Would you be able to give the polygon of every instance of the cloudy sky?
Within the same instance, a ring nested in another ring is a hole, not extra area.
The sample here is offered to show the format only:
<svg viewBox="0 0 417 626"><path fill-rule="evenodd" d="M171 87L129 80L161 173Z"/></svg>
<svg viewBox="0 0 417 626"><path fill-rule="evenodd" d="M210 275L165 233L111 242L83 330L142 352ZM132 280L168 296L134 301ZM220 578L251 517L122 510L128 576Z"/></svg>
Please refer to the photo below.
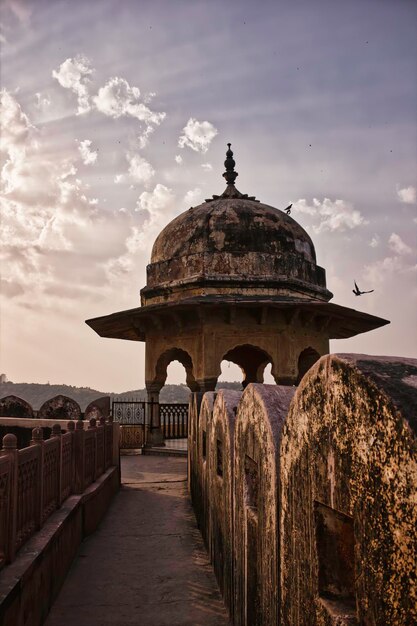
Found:
<svg viewBox="0 0 417 626"><path fill-rule="evenodd" d="M225 188L222 176L226 142L232 141L239 174L238 189L280 209L294 202L293 215L314 239L319 264L326 268L328 288L334 293L334 302L388 318L391 325L354 339L332 342L332 350L417 356L416 214L417 5L413 0L287 1L221 0L137 0L43 1L3 0L1 7L1 187L1 370L13 381L65 383L110 391L136 388L144 383L144 349L141 343L102 339L84 324L85 319L137 306L152 243L158 232L174 216ZM352 292L354 278L362 289L375 289L374 293L357 299ZM174 368L170 380L185 380L181 371Z"/></svg>

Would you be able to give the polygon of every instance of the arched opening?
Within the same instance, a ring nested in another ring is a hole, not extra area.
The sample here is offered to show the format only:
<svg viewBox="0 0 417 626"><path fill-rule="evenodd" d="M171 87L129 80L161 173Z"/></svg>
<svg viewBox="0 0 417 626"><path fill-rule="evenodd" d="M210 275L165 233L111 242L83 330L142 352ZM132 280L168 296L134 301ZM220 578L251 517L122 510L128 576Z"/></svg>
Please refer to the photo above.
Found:
<svg viewBox="0 0 417 626"><path fill-rule="evenodd" d="M181 378L181 365L185 370L185 383L191 391L197 391L197 386L193 372L193 364L190 355L185 351L179 348L171 348L160 355L156 365L156 376L153 384L161 389L166 384L168 373L168 369L170 366L170 376L176 377L177 375Z"/></svg>
<svg viewBox="0 0 417 626"><path fill-rule="evenodd" d="M275 386L276 382L272 374L272 362L271 362L266 365L266 366L263 373L264 381L263 379L264 384L271 384Z"/></svg>
<svg viewBox="0 0 417 626"><path fill-rule="evenodd" d="M300 353L298 361L298 367L297 386L303 377L307 372L314 364L320 357L319 353L311 347L308 347Z"/></svg>
<svg viewBox="0 0 417 626"><path fill-rule="evenodd" d="M223 357L222 364L227 361L234 365L233 373L241 372L240 378L243 373L242 385L244 389L249 383L254 382L260 383L264 382L264 375L265 369L268 364L272 364L272 359L268 353L260 348L249 344L237 346L227 352ZM222 371L222 376L224 377L225 367Z"/></svg>
<svg viewBox="0 0 417 626"><path fill-rule="evenodd" d="M236 364L229 360L223 359L220 365L221 371L217 381L216 390L223 388L230 388L238 390L242 390L243 386L242 385L244 378L244 373L242 369Z"/></svg>
<svg viewBox="0 0 417 626"><path fill-rule="evenodd" d="M161 390L160 397L160 401L163 403L172 403L174 402L185 403L189 401L190 389L187 384L187 375L184 365L177 360L175 360L170 362L167 368L167 375L164 386Z"/></svg>

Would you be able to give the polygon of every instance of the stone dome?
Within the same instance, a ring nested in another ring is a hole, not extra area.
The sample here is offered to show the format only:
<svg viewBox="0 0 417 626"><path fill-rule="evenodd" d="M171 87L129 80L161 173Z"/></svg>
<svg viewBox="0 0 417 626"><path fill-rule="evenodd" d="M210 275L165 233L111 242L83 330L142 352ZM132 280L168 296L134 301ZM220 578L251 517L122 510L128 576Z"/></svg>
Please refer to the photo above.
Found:
<svg viewBox="0 0 417 626"><path fill-rule="evenodd" d="M143 305L187 298L199 295L243 296L277 296L329 300L331 295L326 288L324 268L317 266L314 245L306 231L286 213L240 193L234 186L235 172L230 148L225 164L229 168L224 175L228 183L224 193L184 212L169 223L158 236L153 247L150 264L147 268L147 285L141 292Z"/></svg>
<svg viewBox="0 0 417 626"><path fill-rule="evenodd" d="M314 245L308 234L294 219L275 208L252 200L244 199L221 198L210 202L206 202L181 214L169 223L161 232L155 241L152 251L151 264L165 262L175 258L206 253L239 255L253 253L272 255L276 257L295 254L311 264L316 262Z"/></svg>

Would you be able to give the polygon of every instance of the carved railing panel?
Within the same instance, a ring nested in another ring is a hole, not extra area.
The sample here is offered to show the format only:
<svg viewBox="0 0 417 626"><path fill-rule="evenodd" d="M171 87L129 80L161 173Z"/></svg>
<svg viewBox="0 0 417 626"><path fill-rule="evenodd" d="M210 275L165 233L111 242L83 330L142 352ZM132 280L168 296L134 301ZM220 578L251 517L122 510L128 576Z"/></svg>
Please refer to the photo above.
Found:
<svg viewBox="0 0 417 626"><path fill-rule="evenodd" d="M161 426L163 434L165 438L186 438L188 434L188 416L189 404L171 404L163 403L159 405Z"/></svg>
<svg viewBox="0 0 417 626"><path fill-rule="evenodd" d="M72 493L81 493L110 466L119 462L113 450L114 429L119 429L118 425L107 423L103 419L97 428L94 419L90 420L89 429L84 429L85 423L71 421L66 424L67 432L61 435L63 425L57 424L52 425L52 437L44 442L42 428L38 426L32 430L32 439L29 447L17 450L17 437L13 434L8 434L3 437L3 445L0 455L0 569L4 564L13 561L16 553L20 548L61 504Z"/></svg>
<svg viewBox="0 0 417 626"><path fill-rule="evenodd" d="M143 425L120 425L120 449L134 449L141 448L144 444L144 429Z"/></svg>
<svg viewBox="0 0 417 626"><path fill-rule="evenodd" d="M41 523L43 523L49 516L59 506L59 484L60 462L60 438L54 437L44 442L43 453L43 469L42 473L43 491L43 502Z"/></svg>
<svg viewBox="0 0 417 626"><path fill-rule="evenodd" d="M7 540L9 523L8 525L10 502L11 465L8 457L0 457L0 569L4 564L7 557Z"/></svg>
<svg viewBox="0 0 417 626"><path fill-rule="evenodd" d="M96 442L95 437L96 433L96 429L94 429L85 431L84 436L84 488L88 487L95 479L96 459Z"/></svg>
<svg viewBox="0 0 417 626"><path fill-rule="evenodd" d="M16 551L34 533L38 526L37 515L39 505L40 477L40 469L41 453L40 446L31 446L20 451L18 457L18 465L16 527Z"/></svg>
<svg viewBox="0 0 417 626"><path fill-rule="evenodd" d="M96 469L97 475L101 475L104 471L105 459L105 431L104 426L97 426L96 437L96 453L97 457L96 462Z"/></svg>
<svg viewBox="0 0 417 626"><path fill-rule="evenodd" d="M60 501L63 502L72 492L73 470L73 436L72 432L68 432L62 435L61 446L61 490Z"/></svg>

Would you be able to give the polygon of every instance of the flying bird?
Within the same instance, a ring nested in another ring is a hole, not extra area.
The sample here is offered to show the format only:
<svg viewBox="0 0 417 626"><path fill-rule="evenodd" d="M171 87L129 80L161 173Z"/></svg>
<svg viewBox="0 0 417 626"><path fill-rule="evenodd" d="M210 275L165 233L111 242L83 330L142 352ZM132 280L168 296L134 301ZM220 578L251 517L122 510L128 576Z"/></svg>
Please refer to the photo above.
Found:
<svg viewBox="0 0 417 626"><path fill-rule="evenodd" d="M292 203L285 209L286 214L289 215L290 215L291 211Z"/></svg>
<svg viewBox="0 0 417 626"><path fill-rule="evenodd" d="M356 282L357 281L354 281L355 289L351 291L356 295L354 296L359 296L367 293L371 293L375 290L364 291L361 291L358 286Z"/></svg>

